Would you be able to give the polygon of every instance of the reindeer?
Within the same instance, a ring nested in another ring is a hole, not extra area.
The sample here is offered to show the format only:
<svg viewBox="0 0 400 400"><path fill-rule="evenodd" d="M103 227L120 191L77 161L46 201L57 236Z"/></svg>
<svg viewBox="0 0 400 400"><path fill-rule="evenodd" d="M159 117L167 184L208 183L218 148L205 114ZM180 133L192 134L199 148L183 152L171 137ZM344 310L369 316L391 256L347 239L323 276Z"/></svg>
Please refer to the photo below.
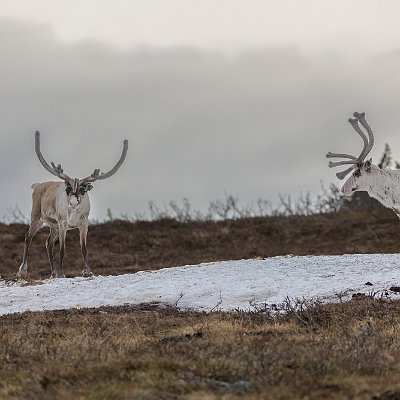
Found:
<svg viewBox="0 0 400 400"><path fill-rule="evenodd" d="M65 248L66 234L68 230L78 228L80 233L80 245L84 264L82 274L85 278L92 275L88 262L88 254L86 244L90 206L88 192L93 188L92 183L98 180L106 179L115 174L125 160L128 148L128 140L124 140L121 157L111 170L105 173L100 173L100 169L95 169L91 175L83 179L71 178L65 174L60 164L56 167L53 161L50 166L45 160L40 151L40 133L36 130L35 137L35 149L37 157L46 170L64 182L46 182L33 184L31 220L29 229L25 236L25 242L22 263L17 274L18 278L26 278L28 271L28 254L32 239L39 229L45 224L50 227L50 233L45 243L51 268L51 278L64 278L63 263ZM54 257L54 245L60 241L59 264L57 268Z"/></svg>
<svg viewBox="0 0 400 400"><path fill-rule="evenodd" d="M374 138L372 130L367 122L365 118L365 113L354 112L352 116L356 117L348 120L353 128L362 139L364 144L360 155L357 157L347 154L342 154L327 152L326 158L343 158L349 160L335 162L329 161L329 168L345 165L350 165L350 167L343 171L335 174L341 181L352 171L354 171L341 188L341 192L345 195L349 195L356 191L366 191L372 197L378 200L385 206L392 209L400 219L400 171L396 170L382 169L372 163L372 159L364 160L371 150L374 144ZM364 128L368 135L368 139L359 124Z"/></svg>

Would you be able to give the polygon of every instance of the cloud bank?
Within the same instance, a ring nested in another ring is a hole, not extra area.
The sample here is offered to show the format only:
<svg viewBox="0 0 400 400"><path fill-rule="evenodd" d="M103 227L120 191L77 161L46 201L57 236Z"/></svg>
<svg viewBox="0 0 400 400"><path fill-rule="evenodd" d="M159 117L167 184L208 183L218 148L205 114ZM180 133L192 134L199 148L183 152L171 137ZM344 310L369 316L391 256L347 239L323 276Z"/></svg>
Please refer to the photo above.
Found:
<svg viewBox="0 0 400 400"><path fill-rule="evenodd" d="M92 217L103 218L108 207L116 213L144 213L150 200L161 205L187 196L196 207L206 207L210 201L223 196L224 192L231 193L246 203L261 197L275 201L278 193L318 192L321 180L327 183L335 180L334 171L328 169L324 154L328 151L360 152L360 140L346 121L353 111L365 111L376 136L376 144L372 154L376 160L387 141L391 145L395 158L400 159L400 139L396 133L400 124L398 71L400 67L400 49L373 55L357 54L351 57L321 47L320 53L306 54L293 47L260 48L242 51L235 56L188 47L163 49L141 47L124 51L98 42L62 43L48 27L3 18L0 22L0 111L0 170L5 192L0 203L0 215L6 214L9 207L18 204L24 212L30 211L30 184L52 179L35 158L33 133L38 128L42 134L42 152L49 161L61 163L68 174L78 177L86 176L96 168L109 169L118 158L124 137L130 140L130 147L126 163L114 177L96 184L91 194L93 209Z"/></svg>

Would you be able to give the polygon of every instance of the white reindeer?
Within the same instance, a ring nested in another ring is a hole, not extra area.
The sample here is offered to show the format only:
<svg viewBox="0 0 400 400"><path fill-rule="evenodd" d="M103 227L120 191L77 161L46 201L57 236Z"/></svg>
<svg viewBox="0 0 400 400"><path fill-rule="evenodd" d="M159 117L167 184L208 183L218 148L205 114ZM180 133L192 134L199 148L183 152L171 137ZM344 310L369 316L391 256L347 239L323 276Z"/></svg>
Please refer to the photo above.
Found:
<svg viewBox="0 0 400 400"><path fill-rule="evenodd" d="M349 195L353 192L358 191L366 191L372 197L378 200L385 206L392 209L400 219L400 171L396 170L382 169L372 163L372 159L365 161L366 157L373 147L374 141L373 133L365 118L365 113L354 112L352 116L356 117L348 120L354 129L361 137L364 143L363 149L358 157L349 154L327 153L326 158L344 158L349 160L335 162L329 161L329 168L350 164L351 166L345 170L336 174L340 180L344 179L351 171L354 171L341 188L341 192L345 195ZM359 123L367 132L368 138L360 127Z"/></svg>
<svg viewBox="0 0 400 400"><path fill-rule="evenodd" d="M92 275L88 262L88 254L86 246L86 241L88 226L88 218L90 210L90 203L88 193L92 188L92 182L108 178L115 174L125 160L128 148L128 140L124 140L122 153L120 159L110 171L101 174L98 168L89 176L83 179L71 178L63 172L61 165L55 166L54 163L48 164L43 157L40 150L40 134L38 130L35 134L35 150L38 158L45 169L62 180L64 182L46 182L33 184L31 220L30 226L26 235L22 262L17 277L26 278L28 271L28 254L33 237L44 223L50 227L50 233L46 242L46 247L51 268L51 278L57 278L64 277L63 266L65 247L66 234L68 230L78 228L80 232L80 242L84 265L82 275L86 277ZM60 241L59 265L57 268L54 258L54 245Z"/></svg>

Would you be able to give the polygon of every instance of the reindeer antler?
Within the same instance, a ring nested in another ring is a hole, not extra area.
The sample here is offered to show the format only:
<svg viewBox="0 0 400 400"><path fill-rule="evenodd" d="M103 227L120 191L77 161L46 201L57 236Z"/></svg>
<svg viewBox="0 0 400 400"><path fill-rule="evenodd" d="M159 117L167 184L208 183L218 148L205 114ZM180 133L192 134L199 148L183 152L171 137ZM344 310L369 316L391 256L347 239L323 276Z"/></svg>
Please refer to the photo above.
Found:
<svg viewBox="0 0 400 400"><path fill-rule="evenodd" d="M126 156L128 149L128 141L126 138L123 142L123 148L122 153L119 160L118 161L114 166L112 169L105 173L100 173L100 169L95 169L93 173L89 176L79 181L79 184L87 183L91 183L98 180L106 179L114 175L123 163L126 157Z"/></svg>
<svg viewBox="0 0 400 400"><path fill-rule="evenodd" d="M361 152L358 158L352 155L341 153L343 154L327 152L326 157L329 158L346 158L350 160L346 161L342 161L334 162L330 161L328 165L331 168L343 165L347 165L350 164L351 166L345 170L336 174L336 175L340 180L344 179L346 175L356 167L361 165L364 160L371 150L374 144L374 138L372 130L367 122L365 118L365 113L354 112L353 115L356 118L349 118L349 122L352 126L355 131L359 134L362 139L364 144ZM368 134L368 139L367 137L360 127L358 123L360 123L367 132Z"/></svg>
<svg viewBox="0 0 400 400"><path fill-rule="evenodd" d="M36 130L35 135L35 149L37 156L39 160L43 166L47 171L65 181L66 181L72 185L74 180L64 173L62 168L60 164L59 163L56 167L53 162L51 162L51 166L48 164L42 155L40 149L40 132Z"/></svg>
<svg viewBox="0 0 400 400"><path fill-rule="evenodd" d="M36 131L35 136L35 150L40 162L47 171L65 181L69 183L73 188L77 188L81 184L86 183L90 183L99 180L105 179L110 177L115 174L125 160L128 148L128 140L126 139L124 140L122 153L118 161L111 170L105 173L100 173L100 169L95 169L93 173L89 176L85 178L80 180L71 178L65 174L60 164L56 165L51 161L51 166L48 164L42 155L40 149L40 135L39 131Z"/></svg>

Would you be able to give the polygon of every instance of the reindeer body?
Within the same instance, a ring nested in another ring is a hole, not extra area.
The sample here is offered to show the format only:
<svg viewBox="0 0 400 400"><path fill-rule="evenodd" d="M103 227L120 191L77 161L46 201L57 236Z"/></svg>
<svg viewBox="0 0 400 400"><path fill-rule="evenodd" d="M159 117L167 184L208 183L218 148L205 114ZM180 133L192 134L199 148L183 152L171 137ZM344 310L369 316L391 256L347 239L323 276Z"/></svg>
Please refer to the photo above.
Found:
<svg viewBox="0 0 400 400"><path fill-rule="evenodd" d="M40 220L51 228L56 229L64 228L68 230L77 228L81 225L87 223L90 210L90 206L89 195L82 196L79 205L74 207L68 201L68 196L65 191L65 182L45 182L32 185L33 190L32 197L32 206L31 221Z"/></svg>
<svg viewBox="0 0 400 400"><path fill-rule="evenodd" d="M386 207L392 209L400 219L400 171L396 170L382 169L375 165L371 164L369 172L363 172L356 180L353 175L346 181L341 190L344 195L348 195L356 191L366 191L369 195L377 200Z"/></svg>
<svg viewBox="0 0 400 400"><path fill-rule="evenodd" d="M128 140L124 141L123 151L119 160L110 171L100 174L100 170L96 169L91 175L83 179L73 179L64 173L60 165L48 164L43 157L40 150L40 134L37 130L35 134L35 148L37 156L45 169L62 180L61 182L48 182L33 184L31 220L29 229L25 236L25 241L22 264L19 269L18 277L26 278L28 271L28 257L30 245L35 234L45 224L50 227L50 233L46 241L46 247L51 268L51 278L64 277L63 264L66 236L67 231L75 228L79 229L81 250L84 264L82 274L86 277L92 275L88 262L88 254L86 244L90 206L88 191L92 190L92 182L108 178L116 172L125 160L128 147ZM56 265L54 257L54 245L60 241L59 266Z"/></svg>

